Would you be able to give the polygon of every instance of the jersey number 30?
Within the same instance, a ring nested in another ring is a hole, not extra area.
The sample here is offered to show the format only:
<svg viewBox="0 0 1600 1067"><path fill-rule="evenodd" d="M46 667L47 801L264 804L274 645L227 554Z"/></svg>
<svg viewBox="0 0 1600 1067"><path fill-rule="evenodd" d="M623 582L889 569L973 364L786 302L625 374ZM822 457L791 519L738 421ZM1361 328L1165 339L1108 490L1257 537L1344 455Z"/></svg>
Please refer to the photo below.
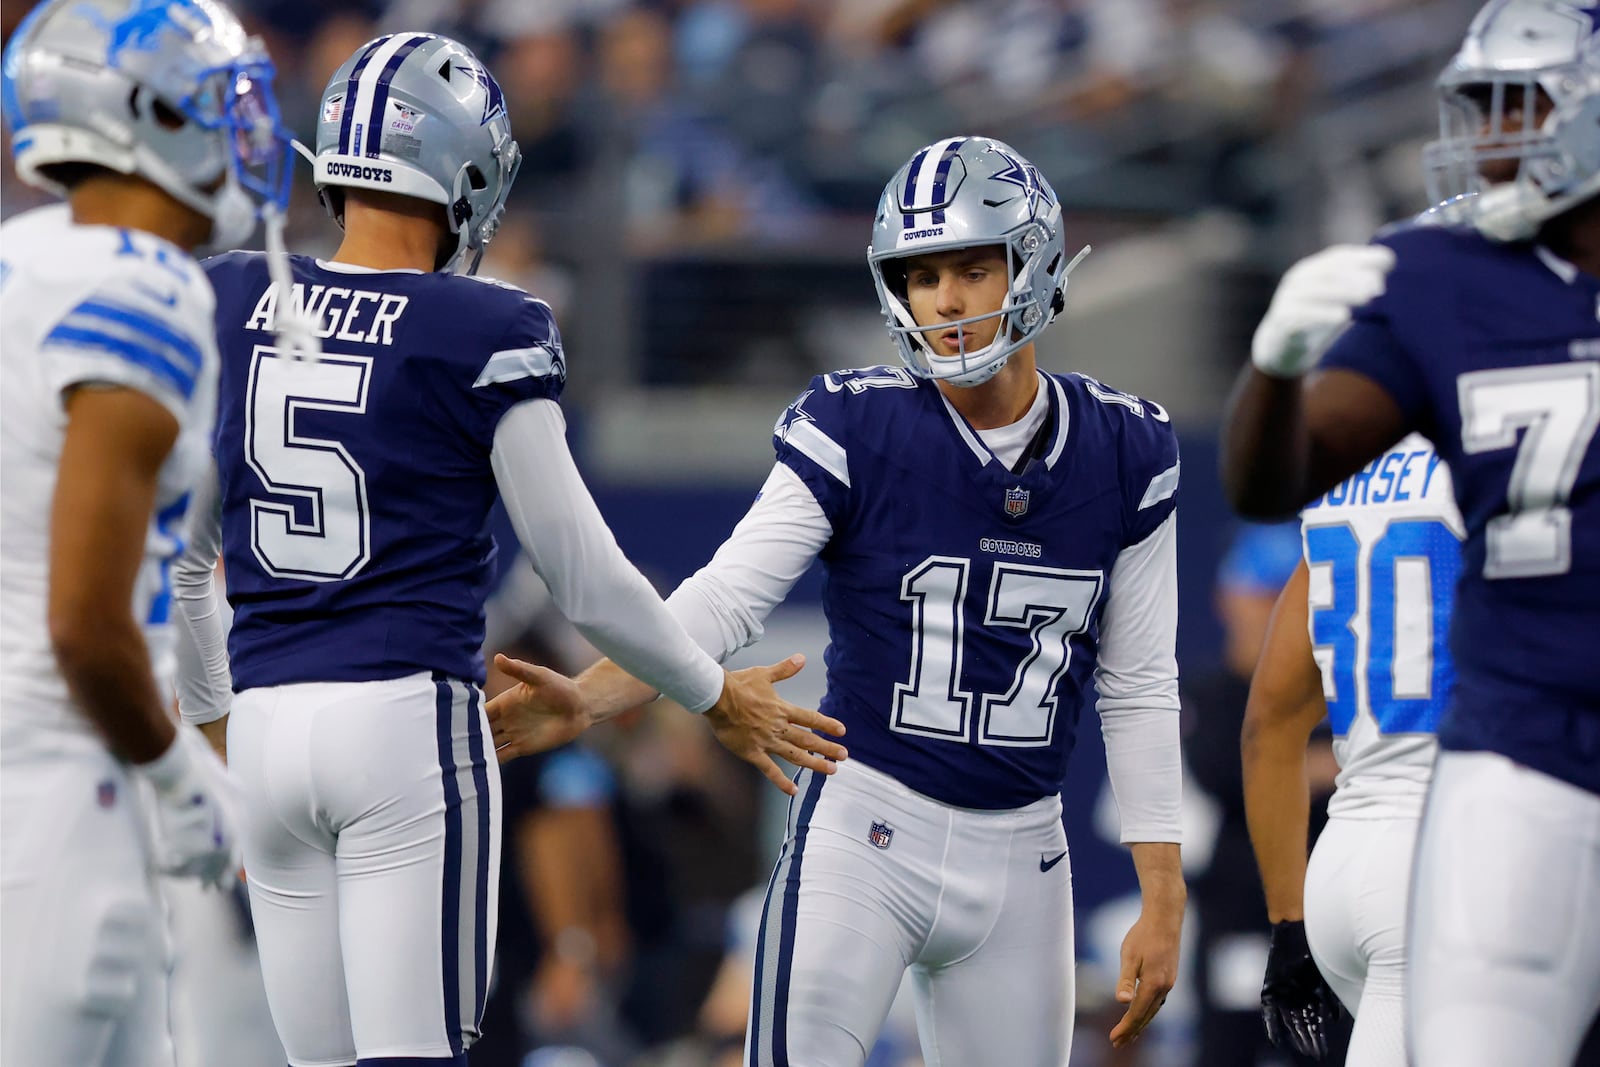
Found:
<svg viewBox="0 0 1600 1067"><path fill-rule="evenodd" d="M1354 531L1346 525L1308 526L1305 531L1307 563L1330 569L1325 591L1313 586L1309 603L1314 654L1323 668L1330 726L1338 736L1348 733L1364 703L1382 733L1435 732L1442 712L1453 672L1441 629L1452 613L1460 555L1459 541L1447 525L1434 519L1393 520L1366 554ZM1355 625L1364 610L1367 626Z"/></svg>
<svg viewBox="0 0 1600 1067"><path fill-rule="evenodd" d="M269 495L251 500L251 538L253 553L268 574L309 581L338 581L355 576L370 559L370 518L365 473L339 442L302 433L296 419L302 412L321 411L358 415L365 412L372 368L370 357L324 354L315 362L284 358L268 348L257 348L252 362L246 408L246 460Z"/></svg>
<svg viewBox="0 0 1600 1067"><path fill-rule="evenodd" d="M1044 747L1051 743L1056 707L1055 691L1071 660L1070 637L1085 631L1104 582L1102 572L1069 570L1000 562L993 566L983 626L1022 629L1031 635L1031 649L1017 667L1011 685L1003 695L985 694L981 701L976 741L980 744L1009 747ZM964 604L973 561L959 557L931 556L904 576L900 598L913 606L913 642L909 680L895 685L891 727L900 732L964 741L970 738L974 694L962 687L965 628Z"/></svg>

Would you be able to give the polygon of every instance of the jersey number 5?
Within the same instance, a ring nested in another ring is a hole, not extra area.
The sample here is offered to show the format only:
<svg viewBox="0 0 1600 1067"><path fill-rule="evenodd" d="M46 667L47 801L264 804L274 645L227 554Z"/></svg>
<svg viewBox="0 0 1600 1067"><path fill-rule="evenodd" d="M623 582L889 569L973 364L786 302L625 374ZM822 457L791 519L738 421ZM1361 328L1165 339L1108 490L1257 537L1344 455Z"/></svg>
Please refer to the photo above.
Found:
<svg viewBox="0 0 1600 1067"><path fill-rule="evenodd" d="M254 555L269 575L311 581L337 581L355 576L370 559L370 516L364 472L341 443L299 432L297 415L310 410L360 415L365 412L372 367L370 357L324 354L316 362L284 358L270 348L257 347L252 361L246 408L246 460L269 495L251 500L251 541Z"/></svg>
<svg viewBox="0 0 1600 1067"><path fill-rule="evenodd" d="M1567 504L1600 419L1600 363L1573 363L1479 371L1461 375L1457 381L1463 448L1467 455L1515 447L1517 451L1507 488L1508 513L1492 518L1486 527L1485 579L1537 577L1567 573L1571 566L1572 516Z"/></svg>
<svg viewBox="0 0 1600 1067"><path fill-rule="evenodd" d="M1045 747L1051 743L1056 707L1055 690L1071 661L1070 637L1085 631L1104 582L1101 571L1078 571L1001 562L994 565L982 625L1027 630L1032 648L1017 667L1011 685L1003 695L985 694L981 701L977 743L1005 747ZM965 632L964 604L972 560L932 555L903 577L901 599L913 605L913 642L909 680L896 684L891 726L896 731L961 741L969 740L974 695L961 685Z"/></svg>

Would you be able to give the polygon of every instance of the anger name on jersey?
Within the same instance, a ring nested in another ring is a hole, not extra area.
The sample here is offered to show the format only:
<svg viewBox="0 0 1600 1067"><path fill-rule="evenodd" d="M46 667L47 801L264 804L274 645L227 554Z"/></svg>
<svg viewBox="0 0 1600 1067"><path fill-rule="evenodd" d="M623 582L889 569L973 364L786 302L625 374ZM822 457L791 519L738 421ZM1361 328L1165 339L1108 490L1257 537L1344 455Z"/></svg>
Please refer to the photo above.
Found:
<svg viewBox="0 0 1600 1067"><path fill-rule="evenodd" d="M295 1065L426 1060L462 1065L480 1027L495 944L500 838L498 765L486 734L482 704L484 609L497 551L486 525L497 495L556 604L595 646L627 659L690 710L710 710L740 739L790 714L826 727L817 715L777 698L769 667L729 675L696 646L617 546L572 461L559 401L567 366L549 306L514 286L465 277L496 230L520 160L498 84L468 48L440 35L400 32L369 41L333 73L325 90L315 167L320 193L346 233L333 262L276 256L232 252L208 261L221 354L214 473L195 486L197 520L173 581L191 656L179 682L180 712L196 724L227 719L227 751L244 793L246 870L268 1004L289 1061ZM314 360L286 350L269 331L312 312L324 347ZM225 638L212 582L220 550L234 616Z"/></svg>

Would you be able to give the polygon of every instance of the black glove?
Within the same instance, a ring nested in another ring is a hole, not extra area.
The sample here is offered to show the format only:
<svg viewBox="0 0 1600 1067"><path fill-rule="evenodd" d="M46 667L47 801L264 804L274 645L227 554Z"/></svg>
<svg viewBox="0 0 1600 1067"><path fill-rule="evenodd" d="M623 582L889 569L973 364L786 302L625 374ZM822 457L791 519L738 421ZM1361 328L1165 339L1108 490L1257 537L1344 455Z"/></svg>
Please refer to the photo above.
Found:
<svg viewBox="0 0 1600 1067"><path fill-rule="evenodd" d="M1268 1038L1274 1046L1282 1047L1285 1036L1298 1053L1319 1060L1326 1058L1329 1029L1342 1013L1342 1005L1319 971L1310 953L1302 921L1286 921L1273 924L1267 967L1261 995L1262 1016Z"/></svg>

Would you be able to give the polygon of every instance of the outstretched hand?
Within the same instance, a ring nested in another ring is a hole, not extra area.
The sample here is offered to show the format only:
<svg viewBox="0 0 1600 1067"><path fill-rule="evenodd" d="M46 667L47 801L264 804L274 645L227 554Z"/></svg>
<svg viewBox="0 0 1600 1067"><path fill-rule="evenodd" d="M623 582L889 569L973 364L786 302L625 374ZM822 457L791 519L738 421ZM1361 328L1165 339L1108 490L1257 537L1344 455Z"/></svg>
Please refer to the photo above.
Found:
<svg viewBox="0 0 1600 1067"><path fill-rule="evenodd" d="M786 794L794 795L798 788L771 758L776 755L797 766L825 774L833 774L835 763L848 757L844 746L819 734L815 730L842 737L846 731L842 722L785 701L775 690L775 683L794 676L804 667L805 657L797 653L774 665L754 667L726 673L722 696L704 713L718 741L733 754L750 763Z"/></svg>
<svg viewBox="0 0 1600 1067"><path fill-rule="evenodd" d="M497 653L494 663L497 668L518 683L488 701L486 709L498 758L503 763L518 757L548 751L572 741L587 729L593 718L576 681L555 671Z"/></svg>

